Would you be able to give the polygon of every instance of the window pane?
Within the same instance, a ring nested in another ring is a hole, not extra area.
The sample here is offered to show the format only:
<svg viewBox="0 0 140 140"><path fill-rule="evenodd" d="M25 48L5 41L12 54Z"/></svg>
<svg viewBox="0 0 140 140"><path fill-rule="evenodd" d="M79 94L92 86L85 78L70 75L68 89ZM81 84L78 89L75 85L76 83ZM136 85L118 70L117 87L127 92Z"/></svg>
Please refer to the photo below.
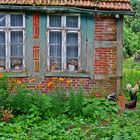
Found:
<svg viewBox="0 0 140 140"><path fill-rule="evenodd" d="M49 35L50 39L49 37L50 42L49 40L50 48L50 56L56 57L60 56L58 57L61 57L61 53L62 39L62 33L60 32L50 32L50 37Z"/></svg>
<svg viewBox="0 0 140 140"><path fill-rule="evenodd" d="M0 57L5 57L5 32L0 32Z"/></svg>
<svg viewBox="0 0 140 140"><path fill-rule="evenodd" d="M5 49L5 32L0 32L0 70L6 69L5 68L5 52L6 54Z"/></svg>
<svg viewBox="0 0 140 140"><path fill-rule="evenodd" d="M18 44L23 43L23 31L11 31L11 43L14 44Z"/></svg>
<svg viewBox="0 0 140 140"><path fill-rule="evenodd" d="M78 33L67 33L66 37L67 49L66 48L67 52L67 57L78 57Z"/></svg>
<svg viewBox="0 0 140 140"><path fill-rule="evenodd" d="M11 31L11 68L14 69L22 69L23 67L23 31Z"/></svg>
<svg viewBox="0 0 140 140"><path fill-rule="evenodd" d="M73 28L78 28L78 16L67 16L66 19L66 27Z"/></svg>
<svg viewBox="0 0 140 140"><path fill-rule="evenodd" d="M73 71L78 70L78 58L76 59L77 58L73 59L67 59L67 68L69 71Z"/></svg>
<svg viewBox="0 0 140 140"><path fill-rule="evenodd" d="M50 32L49 37L50 54L50 69L53 70L61 70L61 55L62 41L62 33L60 32Z"/></svg>
<svg viewBox="0 0 140 140"><path fill-rule="evenodd" d="M51 15L53 16L49 16L49 26L52 27L61 27L61 16L57 16Z"/></svg>
<svg viewBox="0 0 140 140"><path fill-rule="evenodd" d="M66 54L67 58L67 69L70 71L78 70L78 33L67 33L66 36L66 43L67 45L66 50L67 56Z"/></svg>
<svg viewBox="0 0 140 140"><path fill-rule="evenodd" d="M10 20L11 26L23 26L23 15L21 14L16 15L18 14L16 14L12 14L14 15L10 15Z"/></svg>
<svg viewBox="0 0 140 140"><path fill-rule="evenodd" d="M61 66L62 68L61 63L61 59L59 58L51 58L50 61L50 69L53 70L61 70Z"/></svg>
<svg viewBox="0 0 140 140"><path fill-rule="evenodd" d="M0 44L5 44L5 33L6 32L2 31L0 33Z"/></svg>
<svg viewBox="0 0 140 140"><path fill-rule="evenodd" d="M0 70L4 70L5 68L5 59L4 58L0 58Z"/></svg>
<svg viewBox="0 0 140 140"><path fill-rule="evenodd" d="M11 58L11 69L18 70L24 69L23 68L23 59L21 58Z"/></svg>
<svg viewBox="0 0 140 140"><path fill-rule="evenodd" d="M0 26L5 26L6 24L5 15L0 15Z"/></svg>

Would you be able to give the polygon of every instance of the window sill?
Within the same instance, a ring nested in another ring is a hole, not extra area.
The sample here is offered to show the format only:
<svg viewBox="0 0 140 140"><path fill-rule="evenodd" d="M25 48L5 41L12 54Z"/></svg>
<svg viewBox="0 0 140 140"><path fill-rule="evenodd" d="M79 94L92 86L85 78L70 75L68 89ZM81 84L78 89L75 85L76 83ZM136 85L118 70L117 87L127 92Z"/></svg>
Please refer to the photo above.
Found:
<svg viewBox="0 0 140 140"><path fill-rule="evenodd" d="M70 72L72 73L68 72L48 72L44 75L50 77L74 77L85 78L89 78L91 75L88 73L83 72L82 74L82 72L80 73L81 72L77 73L72 72L74 73Z"/></svg>
<svg viewBox="0 0 140 140"><path fill-rule="evenodd" d="M19 71L17 72L0 72L1 73L4 75L6 75L6 76L11 78L13 77L17 78L15 77L20 77L18 78L23 77L27 77L28 76L27 72L25 72L21 71L23 72Z"/></svg>

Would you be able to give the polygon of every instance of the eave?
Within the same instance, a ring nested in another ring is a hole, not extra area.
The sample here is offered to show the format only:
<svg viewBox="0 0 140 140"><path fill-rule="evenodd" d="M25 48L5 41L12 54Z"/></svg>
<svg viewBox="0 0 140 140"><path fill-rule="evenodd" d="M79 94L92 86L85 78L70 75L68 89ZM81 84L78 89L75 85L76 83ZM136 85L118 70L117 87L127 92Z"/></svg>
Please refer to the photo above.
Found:
<svg viewBox="0 0 140 140"><path fill-rule="evenodd" d="M62 6L39 6L31 5L33 6L28 6L22 5L24 6L16 5L0 5L0 10L7 10L11 11L9 10L16 11L18 10L23 11L37 11L49 13L55 13L59 11L60 12L64 12L69 13L73 12L74 13L83 13L94 14L92 13L99 14L104 14L117 15L115 14L124 15L132 15L136 14L132 11L120 10L106 10L98 9L94 8L96 9L80 8L76 7Z"/></svg>

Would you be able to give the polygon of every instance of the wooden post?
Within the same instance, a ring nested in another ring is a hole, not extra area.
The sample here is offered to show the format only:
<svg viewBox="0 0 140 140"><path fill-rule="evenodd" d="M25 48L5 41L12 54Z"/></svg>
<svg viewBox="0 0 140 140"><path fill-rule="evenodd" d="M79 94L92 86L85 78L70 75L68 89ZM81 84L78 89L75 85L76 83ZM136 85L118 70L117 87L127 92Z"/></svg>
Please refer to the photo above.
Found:
<svg viewBox="0 0 140 140"><path fill-rule="evenodd" d="M121 18L117 18L117 67L116 72L117 86L117 95L121 95L122 91L121 92L122 86L122 74L123 60L123 17L119 17Z"/></svg>

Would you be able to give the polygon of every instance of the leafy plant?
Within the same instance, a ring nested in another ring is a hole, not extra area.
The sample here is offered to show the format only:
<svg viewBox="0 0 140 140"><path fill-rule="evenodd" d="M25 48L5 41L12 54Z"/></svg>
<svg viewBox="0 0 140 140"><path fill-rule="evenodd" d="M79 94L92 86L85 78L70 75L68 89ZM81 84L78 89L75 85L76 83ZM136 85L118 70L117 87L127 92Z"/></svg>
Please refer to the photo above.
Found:
<svg viewBox="0 0 140 140"><path fill-rule="evenodd" d="M68 114L71 116L77 116L82 115L83 101L84 101L83 94L83 89L82 88L80 89L76 92L75 91L71 89L69 92L68 105Z"/></svg>
<svg viewBox="0 0 140 140"><path fill-rule="evenodd" d="M51 110L54 114L55 115L59 115L64 113L66 109L66 106L67 98L65 90L62 88L56 88L58 89L52 92L50 92L49 96L50 94L50 99L51 109L53 110Z"/></svg>

